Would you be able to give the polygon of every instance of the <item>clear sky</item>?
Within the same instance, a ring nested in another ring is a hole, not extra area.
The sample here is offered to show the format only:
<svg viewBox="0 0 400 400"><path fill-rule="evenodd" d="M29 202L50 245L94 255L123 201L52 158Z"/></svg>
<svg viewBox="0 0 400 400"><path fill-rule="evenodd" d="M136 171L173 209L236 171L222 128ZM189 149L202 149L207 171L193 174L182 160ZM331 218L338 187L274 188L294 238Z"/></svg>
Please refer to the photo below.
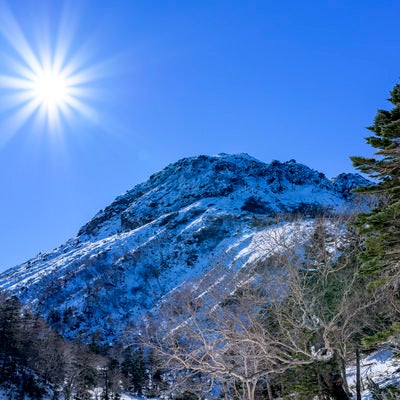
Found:
<svg viewBox="0 0 400 400"><path fill-rule="evenodd" d="M386 98L400 76L400 41L399 32L400 0L284 0L280 1L134 0L75 0L67 2L59 0L0 0L0 271L24 261L40 252L49 251L77 233L81 226L116 197L170 163L183 157L205 154L245 152L263 161L295 159L332 177L342 172L352 172L349 155L371 155L371 149L363 143L377 108L389 108ZM52 80L49 86L40 79L50 76Z"/></svg>

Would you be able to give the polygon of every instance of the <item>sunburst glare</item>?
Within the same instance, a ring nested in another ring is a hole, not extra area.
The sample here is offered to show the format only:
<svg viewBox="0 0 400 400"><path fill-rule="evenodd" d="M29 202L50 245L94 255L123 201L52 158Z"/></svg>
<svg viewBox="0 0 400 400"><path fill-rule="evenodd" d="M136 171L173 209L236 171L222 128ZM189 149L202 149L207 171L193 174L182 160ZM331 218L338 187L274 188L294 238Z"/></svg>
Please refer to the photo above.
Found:
<svg viewBox="0 0 400 400"><path fill-rule="evenodd" d="M35 43L29 42L27 38L10 9L6 6L4 2L0 1L0 32L13 50L3 56L8 59L8 70L0 75L0 87L3 99L3 108L12 109L12 113L3 118L3 142L14 135L32 116L41 124L43 129L52 134L61 134L64 127L64 122L70 122L74 116L81 115L89 120L98 121L98 116L95 110L88 102L91 88L89 84L98 77L91 76L91 72L95 69L97 65L90 64L81 56L82 52L71 49L73 31L68 25L65 18L61 20L59 34L53 46L49 45L51 37L39 37L38 41L42 47L36 52Z"/></svg>
<svg viewBox="0 0 400 400"><path fill-rule="evenodd" d="M65 102L66 102L67 98L68 89L69 87L66 79L60 74L54 71L44 71L33 80L33 88L32 92L33 96L37 98L40 102L48 107L52 105L60 105Z"/></svg>

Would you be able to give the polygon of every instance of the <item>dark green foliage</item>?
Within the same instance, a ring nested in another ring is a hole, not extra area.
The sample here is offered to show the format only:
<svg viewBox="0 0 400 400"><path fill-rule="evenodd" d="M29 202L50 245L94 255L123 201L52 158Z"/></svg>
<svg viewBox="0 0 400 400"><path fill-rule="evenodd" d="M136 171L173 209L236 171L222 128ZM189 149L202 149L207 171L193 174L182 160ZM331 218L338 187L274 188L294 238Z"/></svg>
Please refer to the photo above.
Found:
<svg viewBox="0 0 400 400"><path fill-rule="evenodd" d="M9 297L1 291L0 296L0 384L7 385L12 385L23 393L27 394L33 399L40 399L45 393L43 385L44 379L37 375L37 370L36 365L41 361L37 359L38 328L39 324L35 324L35 320L28 312L23 312L19 301L14 297ZM47 356L44 352L43 357Z"/></svg>
<svg viewBox="0 0 400 400"><path fill-rule="evenodd" d="M376 196L376 206L371 212L360 214L355 224L364 239L365 250L361 254L365 274L375 278L375 286L382 285L387 282L396 283L400 278L399 264L400 256L400 87L398 83L393 89L389 100L395 107L390 111L378 110L374 123L369 129L375 134L366 138L367 143L377 150L372 158L360 157L351 157L354 166L362 172L367 174L377 182L373 185L356 189L356 192Z"/></svg>
<svg viewBox="0 0 400 400"><path fill-rule="evenodd" d="M398 339L394 341L398 343L400 335L400 322L394 322L387 328L373 333L362 338L361 342L363 346L367 349L375 348L375 347L380 345L381 343L386 342L391 339Z"/></svg>
<svg viewBox="0 0 400 400"><path fill-rule="evenodd" d="M140 347L136 349L129 348L125 351L123 357L123 361L121 367L121 372L125 378L126 382L125 386L132 392L139 395L142 395L142 391L145 386L147 377L144 355L143 349Z"/></svg>
<svg viewBox="0 0 400 400"><path fill-rule="evenodd" d="M324 363L316 362L289 371L281 377L281 383L284 390L284 394L290 398L295 392L296 400L308 400L316 397L326 399L348 399L347 395L342 387L343 381L338 368L336 360L334 358L329 361Z"/></svg>
<svg viewBox="0 0 400 400"><path fill-rule="evenodd" d="M398 347L399 323L399 307L398 286L400 282L400 85L398 84L393 88L389 101L395 106L390 111L384 110L378 110L374 123L369 129L375 134L366 138L367 143L375 149L374 157L369 158L361 157L352 157L353 165L362 172L367 174L374 179L376 183L367 187L358 188L356 192L367 195L371 195L375 202L374 206L370 212L359 214L354 225L362 239L364 248L358 257L362 264L361 274L365 277L367 286L370 291L380 291L380 302L376 304L377 311L372 313L372 325L363 330L360 340L363 346L370 349L380 345L390 339L394 343L394 347Z"/></svg>
<svg viewBox="0 0 400 400"><path fill-rule="evenodd" d="M18 300L14 297L8 298L2 293L0 293L1 298L0 301L0 383L7 382L9 378L15 375L18 367L18 363L21 362L24 357L21 346L21 329L20 306Z"/></svg>
<svg viewBox="0 0 400 400"><path fill-rule="evenodd" d="M290 396L296 393L296 399L301 400L308 400L319 394L320 392L318 381L318 376L317 363L312 363L314 364L306 365L296 369L290 370L285 374L280 377L280 381L282 388L283 395Z"/></svg>
<svg viewBox="0 0 400 400"><path fill-rule="evenodd" d="M111 356L110 350L103 347L95 346L94 340L90 346L64 341L57 332L51 329L43 319L25 310L15 297L9 297L4 293L0 291L0 385L21 398L28 394L33 399L49 398L50 394L55 398L62 392L65 400L83 399L91 399L91 390L95 387L102 388L105 400L117 400L119 395L120 369L119 360Z"/></svg>

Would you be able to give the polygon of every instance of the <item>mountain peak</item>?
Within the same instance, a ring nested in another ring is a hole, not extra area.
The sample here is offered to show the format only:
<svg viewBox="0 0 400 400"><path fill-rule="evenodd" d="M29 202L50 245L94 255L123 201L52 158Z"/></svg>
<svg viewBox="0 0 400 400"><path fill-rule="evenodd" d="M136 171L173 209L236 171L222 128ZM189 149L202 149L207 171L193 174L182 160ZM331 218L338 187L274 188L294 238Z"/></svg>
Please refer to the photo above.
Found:
<svg viewBox="0 0 400 400"><path fill-rule="evenodd" d="M332 179L334 186L338 192L342 194L344 198L348 198L352 196L352 191L358 187L371 185L371 181L366 179L359 174L347 173L342 173Z"/></svg>
<svg viewBox="0 0 400 400"><path fill-rule="evenodd" d="M223 262L231 272L246 265L256 254L261 254L254 246L257 236L272 229L278 214L284 222L287 215L295 213L303 217L305 226L308 219L327 212L343 212L351 199L349 192L356 184L364 182L362 177L344 174L331 181L323 174L293 160L282 162L274 160L269 165L243 153L235 154L202 155L182 159L168 166L117 198L79 230L78 236L48 254L42 254L0 275L0 287L9 291L28 303L43 315L66 336L73 337L77 335L88 338L99 330L102 338L118 336L126 326L145 312L152 309L159 300L181 284L198 279L217 264ZM288 230L295 229L287 222Z"/></svg>
<svg viewBox="0 0 400 400"><path fill-rule="evenodd" d="M251 196L270 197L269 202L273 203L270 208L276 212L283 211L282 207L277 205L272 196L286 192L293 192L297 189L314 186L335 193L335 188L332 182L323 174L293 160L285 162L273 161L269 164L260 161L244 153L230 155L223 153L214 156L201 155L182 159L169 165L159 172L152 175L147 182L141 183L117 198L107 207L99 212L91 221L80 229L78 236L83 237L90 236L103 237L137 228L158 218L163 214L179 210L203 199L222 198L234 200L248 192ZM295 202L293 195L289 202ZM304 203L305 198L298 198Z"/></svg>

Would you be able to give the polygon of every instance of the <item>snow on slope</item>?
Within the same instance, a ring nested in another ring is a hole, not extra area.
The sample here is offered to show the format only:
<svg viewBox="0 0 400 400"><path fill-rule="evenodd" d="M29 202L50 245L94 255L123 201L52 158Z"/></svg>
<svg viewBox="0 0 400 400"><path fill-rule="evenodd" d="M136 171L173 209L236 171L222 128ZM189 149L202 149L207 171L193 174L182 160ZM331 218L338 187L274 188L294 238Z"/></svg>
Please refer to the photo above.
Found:
<svg viewBox="0 0 400 400"><path fill-rule="evenodd" d="M393 351L383 348L383 349L376 351L361 359L360 365L361 379L363 385L362 400L374 400L374 397L372 393L373 390L367 381L372 380L381 390L391 385L400 388L400 359L394 356ZM356 381L356 370L355 365L347 369L347 377L350 389L355 393Z"/></svg>
<svg viewBox="0 0 400 400"><path fill-rule="evenodd" d="M89 341L92 334L104 340L113 341L172 290L185 282L195 282L216 265L222 263L231 271L268 254L268 246L262 236L284 231L292 235L295 230L290 225L296 213L309 218L327 212L344 212L351 207L350 189L368 182L358 175L343 174L331 182L323 174L293 161L265 164L245 154L231 155L221 154L216 156L200 156L184 159L170 165L116 199L79 230L77 236L49 253L42 254L0 275L0 288L8 290L42 314L67 337L81 336ZM302 229L309 230L306 222Z"/></svg>

